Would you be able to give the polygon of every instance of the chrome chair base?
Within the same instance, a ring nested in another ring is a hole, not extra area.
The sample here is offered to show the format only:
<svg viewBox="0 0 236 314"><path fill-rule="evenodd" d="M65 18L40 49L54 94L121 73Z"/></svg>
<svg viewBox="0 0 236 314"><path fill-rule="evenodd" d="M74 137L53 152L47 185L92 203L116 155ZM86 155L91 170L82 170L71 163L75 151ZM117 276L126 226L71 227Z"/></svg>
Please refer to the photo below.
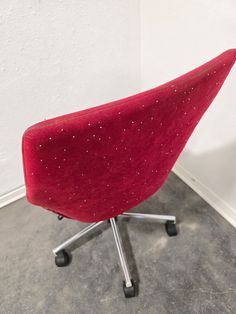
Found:
<svg viewBox="0 0 236 314"><path fill-rule="evenodd" d="M115 217L108 220L110 222L114 237L120 261L121 266L124 274L125 279L123 288L124 290L125 297L135 297L135 285L130 275L121 240L118 228ZM92 223L54 249L53 250L55 257L55 262L58 267L63 267L68 265L70 261L69 254L64 250L76 241L96 228L102 224L105 220L96 223ZM149 220L153 220L159 222L165 223L166 231L169 236L173 236L177 235L176 220L176 216L162 215L146 214L140 213L126 212L116 217L121 218L131 218Z"/></svg>

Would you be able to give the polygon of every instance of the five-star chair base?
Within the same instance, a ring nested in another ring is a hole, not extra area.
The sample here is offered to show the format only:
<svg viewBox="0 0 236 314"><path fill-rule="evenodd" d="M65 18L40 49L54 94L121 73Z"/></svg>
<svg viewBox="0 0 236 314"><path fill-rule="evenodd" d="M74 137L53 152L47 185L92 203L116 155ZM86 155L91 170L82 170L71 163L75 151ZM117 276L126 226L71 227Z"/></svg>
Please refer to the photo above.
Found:
<svg viewBox="0 0 236 314"><path fill-rule="evenodd" d="M131 278L127 264L123 248L116 221L116 218L112 218L108 220L110 222L114 237L120 260L121 265L124 275L125 279L123 285L124 294L127 298L135 296L136 289L135 288L135 284ZM53 250L55 257L55 262L58 267L63 267L68 265L70 261L69 254L64 250L68 247L73 243L103 223L105 221L98 221L100 222L93 223L89 225L79 232L54 249ZM166 231L169 236L177 236L176 220L175 216L146 214L141 213L125 212L117 217L128 218L135 218L149 220L156 220L154 221L165 223ZM62 219L61 215L57 219Z"/></svg>

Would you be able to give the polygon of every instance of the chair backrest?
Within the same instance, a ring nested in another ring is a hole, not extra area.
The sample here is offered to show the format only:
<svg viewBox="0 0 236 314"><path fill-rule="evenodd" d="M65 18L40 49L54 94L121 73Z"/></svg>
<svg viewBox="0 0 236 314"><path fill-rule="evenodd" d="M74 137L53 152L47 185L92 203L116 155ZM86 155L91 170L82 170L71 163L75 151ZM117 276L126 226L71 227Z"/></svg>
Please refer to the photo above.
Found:
<svg viewBox="0 0 236 314"><path fill-rule="evenodd" d="M25 180L28 200L32 203L43 207L67 217L78 220L88 222L103 220L117 215L129 209L143 201L155 192L163 183L198 122L217 94L235 61L236 57L236 49L230 49L207 63L184 75L163 85L145 92L100 106L69 114L35 124L26 130L23 136L23 156Z"/></svg>

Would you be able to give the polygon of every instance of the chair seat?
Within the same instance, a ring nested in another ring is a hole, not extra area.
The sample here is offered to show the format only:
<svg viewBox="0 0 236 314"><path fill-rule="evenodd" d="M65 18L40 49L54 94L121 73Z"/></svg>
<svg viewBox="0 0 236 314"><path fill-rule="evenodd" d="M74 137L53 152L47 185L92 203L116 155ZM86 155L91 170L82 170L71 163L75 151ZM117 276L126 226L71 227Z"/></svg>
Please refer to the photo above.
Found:
<svg viewBox="0 0 236 314"><path fill-rule="evenodd" d="M35 124L25 131L22 145L25 181L28 201L66 217L85 222L96 222L114 217L130 209L143 201L154 193L161 187L198 122L217 94L235 61L236 55L236 49L231 49L203 65L174 80L145 92L106 104L55 118Z"/></svg>

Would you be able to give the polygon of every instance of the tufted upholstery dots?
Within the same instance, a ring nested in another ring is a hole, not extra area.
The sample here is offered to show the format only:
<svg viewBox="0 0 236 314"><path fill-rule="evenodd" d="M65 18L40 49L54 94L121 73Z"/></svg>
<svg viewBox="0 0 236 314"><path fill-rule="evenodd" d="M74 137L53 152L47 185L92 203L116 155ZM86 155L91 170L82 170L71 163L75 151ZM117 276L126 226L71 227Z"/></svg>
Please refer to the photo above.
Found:
<svg viewBox="0 0 236 314"><path fill-rule="evenodd" d="M150 90L133 96L96 107L65 115L35 124L25 131L22 145L25 181L28 201L69 218L86 222L92 222L110 218L130 209L146 199L160 188L201 117L216 96L236 59L236 49L230 49L207 63L172 81Z"/></svg>

